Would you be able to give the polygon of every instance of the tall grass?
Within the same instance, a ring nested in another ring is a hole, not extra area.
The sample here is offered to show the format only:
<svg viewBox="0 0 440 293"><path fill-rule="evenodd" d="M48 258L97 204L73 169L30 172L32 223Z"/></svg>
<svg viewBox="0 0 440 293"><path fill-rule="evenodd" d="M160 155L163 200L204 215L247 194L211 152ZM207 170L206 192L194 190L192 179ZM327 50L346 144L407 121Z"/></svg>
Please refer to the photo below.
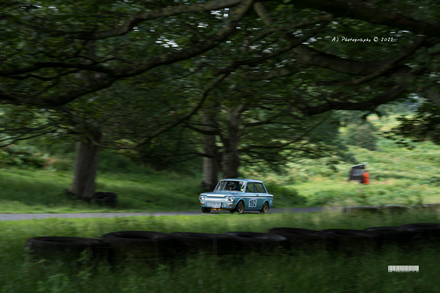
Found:
<svg viewBox="0 0 440 293"><path fill-rule="evenodd" d="M142 262L127 262L120 266L112 267L104 263L96 267L71 267L66 264L42 262L27 264L23 247L27 238L41 236L64 236L97 237L109 232L135 230L166 232L186 231L191 232L221 233L231 231L244 231L265 232L272 227L296 227L320 230L334 228L360 229L377 226L393 226L421 222L439 222L440 214L431 212L410 213L400 215L391 215L359 217L334 213L313 214L249 215L232 215L228 214L187 217L182 216L170 217L142 217L103 219L52 219L14 222L0 222L0 228L3 232L0 241L0 292L266 292L435 292L440 289L437 280L437 264L440 260L440 254L438 250L427 247L411 253L404 253L392 248L381 253L363 252L351 257L330 255L323 251L317 251L312 254L298 254L294 256L274 252L268 256L258 255L209 257L201 255L188 259L185 264L176 264L148 265ZM419 265L420 273L387 273L387 265Z"/></svg>
<svg viewBox="0 0 440 293"><path fill-rule="evenodd" d="M428 142L418 143L416 148L412 150L401 148L389 141L381 138L377 151L371 151L357 147L348 148L354 155L358 162L368 162L367 167L372 178L369 186L347 181L351 164L343 163L336 165L336 169L332 170L328 167L315 161L306 160L290 164L291 168L288 176L292 178L301 178L294 184L284 184L288 188L295 189L299 195L306 198L308 204L313 206L332 205L357 205L361 204L372 205L401 204L411 205L425 203L436 203L440 201L438 189L440 185L440 164L440 147Z"/></svg>

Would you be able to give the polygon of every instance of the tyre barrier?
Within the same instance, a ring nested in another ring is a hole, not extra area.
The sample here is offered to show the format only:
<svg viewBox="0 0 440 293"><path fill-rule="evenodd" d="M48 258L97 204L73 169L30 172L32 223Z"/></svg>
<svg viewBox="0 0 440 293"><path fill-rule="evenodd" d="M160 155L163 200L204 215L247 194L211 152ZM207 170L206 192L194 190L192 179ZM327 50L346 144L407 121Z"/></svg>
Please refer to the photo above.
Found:
<svg viewBox="0 0 440 293"><path fill-rule="evenodd" d="M69 237L48 236L44 237L36 237L28 239L25 245L27 252L29 261L35 262L39 262L59 260L69 263L74 263L80 261L81 259L85 261L92 261L103 260L107 258L109 251L108 245L100 239L76 237Z"/></svg>
<svg viewBox="0 0 440 293"><path fill-rule="evenodd" d="M176 232L168 234L176 240L179 250L183 255L192 254L196 254L202 252L211 255L225 255L234 253L237 249L237 243L234 238L228 235L224 234L195 233L195 232Z"/></svg>
<svg viewBox="0 0 440 293"><path fill-rule="evenodd" d="M70 263L77 263L81 260L103 261L107 260L114 261L125 259L154 261L178 258L180 256L187 257L201 252L205 254L218 256L235 254L244 255L252 251L263 255L267 254L271 255L279 249L293 254L297 252L312 253L323 250L350 255L356 255L370 249L380 250L391 246L395 246L412 251L422 243L433 243L437 246L440 242L440 223L413 223L400 226L384 227L372 227L361 230L345 229L327 229L319 231L306 229L283 227L277 227L270 229L267 233L245 232L229 232L221 234L198 233L188 232L163 233L151 231L122 231L105 234L99 239L75 237L37 237L28 239L26 244L29 260L37 262L44 260L60 260Z"/></svg>
<svg viewBox="0 0 440 293"><path fill-rule="evenodd" d="M320 251L327 248L329 240L326 234L320 232L315 230L295 228L281 227L273 228L268 231L270 233L279 235L285 237L287 241L287 249L292 252L303 251L309 252Z"/></svg>
<svg viewBox="0 0 440 293"><path fill-rule="evenodd" d="M379 236L378 239L378 249L381 249L387 247L393 246L410 249L413 247L415 234L415 229L406 229L398 227L390 226L392 227L372 227L364 229L363 231L372 232Z"/></svg>
<svg viewBox="0 0 440 293"><path fill-rule="evenodd" d="M436 245L440 243L440 224L436 223L417 223L413 224L408 224L398 227L402 230L412 230L414 234L414 245L429 244L436 244Z"/></svg>
<svg viewBox="0 0 440 293"><path fill-rule="evenodd" d="M254 252L264 254L268 253L272 253L278 249L285 249L287 242L287 238L283 236L275 234L268 233L248 232L228 232L223 234L231 237L236 241L237 247L239 253Z"/></svg>
<svg viewBox="0 0 440 293"><path fill-rule="evenodd" d="M328 242L327 249L331 252L340 252L348 254L357 254L366 251L373 250L377 248L379 244L379 235L371 231L364 231L348 229L326 229L320 231L327 234Z"/></svg>
<svg viewBox="0 0 440 293"><path fill-rule="evenodd" d="M102 240L107 244L108 244L112 252L112 260L118 261L118 260L130 258L131 259L154 260L160 260L173 257L176 253L176 244L175 240L171 235L163 233L151 231L120 231L118 232L108 233L102 236Z"/></svg>

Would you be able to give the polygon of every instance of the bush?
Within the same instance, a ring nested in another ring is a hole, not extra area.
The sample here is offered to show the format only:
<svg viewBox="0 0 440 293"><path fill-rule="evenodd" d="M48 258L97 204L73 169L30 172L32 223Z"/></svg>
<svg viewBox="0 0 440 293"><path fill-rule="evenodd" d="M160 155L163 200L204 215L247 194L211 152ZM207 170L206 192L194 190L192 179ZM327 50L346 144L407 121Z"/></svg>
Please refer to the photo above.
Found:
<svg viewBox="0 0 440 293"><path fill-rule="evenodd" d="M53 159L49 165L48 163L48 168L51 169L53 169L57 171L72 171L74 167L74 161L70 159Z"/></svg>
<svg viewBox="0 0 440 293"><path fill-rule="evenodd" d="M374 135L375 130L374 126L368 121L362 124L349 124L346 128L343 138L347 144L364 148L371 150L375 150L376 148L377 138L375 134Z"/></svg>
<svg viewBox="0 0 440 293"><path fill-rule="evenodd" d="M98 166L98 171L103 172L112 172L116 173L120 172L135 173L144 173L143 167L136 163L128 157L122 154L118 154L113 151L107 150L103 150L99 153Z"/></svg>
<svg viewBox="0 0 440 293"><path fill-rule="evenodd" d="M14 145L10 145L0 150L0 166L14 166L23 167L40 168L44 167L45 159L40 156L42 155L33 152L33 148L25 147L21 147Z"/></svg>
<svg viewBox="0 0 440 293"><path fill-rule="evenodd" d="M289 188L270 182L266 182L265 185L267 189L268 193L274 195L274 200L276 207L280 207L280 204L281 206L283 202L285 202L292 205L303 205L307 202L306 198L298 194L298 192L294 189Z"/></svg>

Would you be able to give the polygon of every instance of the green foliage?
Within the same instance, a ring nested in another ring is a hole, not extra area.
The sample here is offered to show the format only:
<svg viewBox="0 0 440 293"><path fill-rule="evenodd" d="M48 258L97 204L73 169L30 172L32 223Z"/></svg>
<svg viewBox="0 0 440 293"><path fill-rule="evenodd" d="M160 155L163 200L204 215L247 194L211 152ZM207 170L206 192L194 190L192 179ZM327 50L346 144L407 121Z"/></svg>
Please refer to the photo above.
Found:
<svg viewBox="0 0 440 293"><path fill-rule="evenodd" d="M63 171L72 172L74 168L74 162L72 159L66 158L56 158L58 159L53 159L50 164L49 166L48 164L47 170L56 171Z"/></svg>
<svg viewBox="0 0 440 293"><path fill-rule="evenodd" d="M288 163L285 172L281 174L272 172L269 168L260 171L252 166L241 168L242 176L246 178L262 179L267 185L269 192L275 195L275 207L351 205L368 204L403 204L432 203L438 201L438 188L440 180L436 174L440 173L438 166L440 159L438 155L439 147L430 142L416 143L416 148L412 151L400 148L392 141L380 137L375 151L357 147L350 147L346 154L352 154L356 162L368 162L371 178L371 184L367 186L346 182L351 162L336 156L318 159L300 159ZM159 171L147 166L143 167L123 155L108 151L103 151L99 159L100 163L97 185L97 191L106 191L118 193L119 199L118 211L193 210L197 208L197 197L199 193L200 175L196 171L201 162L181 162L181 170L167 169ZM1 169L0 185L4 187L0 196L2 212L66 212L103 210L96 207L76 202L66 202L64 197L59 194L71 184L73 161L67 157L56 157L48 156L47 161L48 170L40 170L30 171L12 168ZM371 120L378 129L387 124L393 116L379 120ZM191 169L196 175L192 176Z"/></svg>
<svg viewBox="0 0 440 293"><path fill-rule="evenodd" d="M371 185L364 185L353 182L347 182L350 165L337 165L337 171L330 176L326 176L325 167L314 166L309 163L301 165L293 165L292 174L309 174L308 181L286 186L297 189L298 193L307 199L307 204L313 206L381 205L399 204L410 205L425 203L438 203L438 190L439 179L437 175L439 171L438 166L438 155L439 147L427 142L423 143L417 143L415 150L408 150L397 147L392 141L385 143L385 139L381 138L378 144L380 148L376 151L353 147L349 149L360 162L368 162L367 168L370 172L371 180ZM316 170L312 177L311 170Z"/></svg>
<svg viewBox="0 0 440 293"><path fill-rule="evenodd" d="M377 137L374 133L375 129L373 125L367 121L365 123L359 124L349 124L346 128L343 136L342 136L348 145L356 146L364 148L371 150L376 150Z"/></svg>
<svg viewBox="0 0 440 293"><path fill-rule="evenodd" d="M98 164L98 172L103 173L124 173L124 172L132 174L136 173L143 174L152 172L150 168L146 167L142 167L142 166L135 162L130 158L122 154L118 154L114 151L110 150L102 150L99 155Z"/></svg>
<svg viewBox="0 0 440 293"><path fill-rule="evenodd" d="M60 138L50 134L48 135L43 135L39 137L27 140L21 141L19 145L27 146L31 146L40 151L46 153L50 156L61 156L65 158L73 159L75 154L75 145L72 139Z"/></svg>
<svg viewBox="0 0 440 293"><path fill-rule="evenodd" d="M414 115L403 115L397 118L400 124L389 132L390 137L398 136L399 141L403 141L402 137L411 139L415 142L424 141L431 141L436 144L440 144L440 108L428 100L425 100Z"/></svg>
<svg viewBox="0 0 440 293"><path fill-rule="evenodd" d="M35 153L34 148L28 147L22 147L14 145L9 145L11 146L3 147L0 151L0 167L9 166L17 166L23 168L43 168L45 164L46 160L42 156L41 154Z"/></svg>
<svg viewBox="0 0 440 293"><path fill-rule="evenodd" d="M298 192L294 189L285 187L285 186L269 181L264 183L269 193L274 195L274 208L281 207L288 207L293 205L296 206L303 206L306 202L306 198L298 194Z"/></svg>

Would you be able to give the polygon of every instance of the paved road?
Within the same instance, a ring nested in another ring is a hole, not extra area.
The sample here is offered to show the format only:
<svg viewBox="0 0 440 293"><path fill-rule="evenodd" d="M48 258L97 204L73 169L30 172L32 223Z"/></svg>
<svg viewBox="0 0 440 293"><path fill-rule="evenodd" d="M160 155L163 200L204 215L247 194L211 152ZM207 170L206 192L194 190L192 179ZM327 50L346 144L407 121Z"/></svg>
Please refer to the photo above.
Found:
<svg viewBox="0 0 440 293"><path fill-rule="evenodd" d="M144 216L169 216L182 215L189 216L202 215L209 216L222 213L230 213L227 211L213 211L208 214L204 214L199 210L195 211L166 212L139 213L141 212L135 213L80 213L36 214L0 214L0 221L7 221L28 220L35 219L58 218L106 218L121 217ZM269 210L269 213L306 213L330 211L342 211L342 207L308 207L304 208L273 208Z"/></svg>

